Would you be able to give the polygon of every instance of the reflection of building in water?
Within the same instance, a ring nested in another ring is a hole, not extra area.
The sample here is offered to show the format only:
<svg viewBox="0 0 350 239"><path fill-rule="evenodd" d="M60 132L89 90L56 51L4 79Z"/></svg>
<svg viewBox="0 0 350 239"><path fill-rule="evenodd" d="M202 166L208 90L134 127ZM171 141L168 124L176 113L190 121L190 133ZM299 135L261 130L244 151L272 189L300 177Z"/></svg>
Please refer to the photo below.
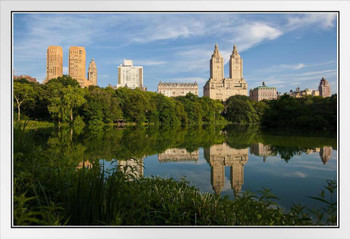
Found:
<svg viewBox="0 0 350 239"><path fill-rule="evenodd" d="M209 148L205 149L205 155L211 166L211 182L215 193L220 194L224 185L225 179L225 166L230 166L231 168L230 178L231 182L231 186L234 191L235 195L240 191L242 186L244 183L244 167L248 160L248 148L244 149L235 149L231 148L225 143L219 145L214 145Z"/></svg>
<svg viewBox="0 0 350 239"><path fill-rule="evenodd" d="M325 146L321 148L320 151L320 156L323 163L324 164L326 164L329 160L332 154L332 147L330 146Z"/></svg>
<svg viewBox="0 0 350 239"><path fill-rule="evenodd" d="M199 151L197 150L192 152L188 152L186 149L180 148L171 148L173 149L168 149L162 153L160 154L158 154L158 159L160 162L173 161L186 161L184 160L193 161L198 161L199 157Z"/></svg>
<svg viewBox="0 0 350 239"><path fill-rule="evenodd" d="M321 162L322 160L323 164L326 164L328 162L331 157L332 153L332 146L324 146L321 148L309 149L305 152L308 154L313 153L319 153L319 154L321 158Z"/></svg>
<svg viewBox="0 0 350 239"><path fill-rule="evenodd" d="M265 145L261 143L255 143L250 145L250 153L258 156L262 156L264 162L266 161L266 157L269 156L276 156L276 153L272 152L270 147L269 145Z"/></svg>
<svg viewBox="0 0 350 239"><path fill-rule="evenodd" d="M92 162L91 164L89 160L85 160L87 161L83 161L79 162L78 167L77 165L76 169L82 169L83 167L87 169L91 169L93 166Z"/></svg>
<svg viewBox="0 0 350 239"><path fill-rule="evenodd" d="M123 160L118 160L118 170L119 170L128 176L130 180L134 180L133 179L142 177L144 172L143 171L143 158L139 159L135 159Z"/></svg>
<svg viewBox="0 0 350 239"><path fill-rule="evenodd" d="M313 153L320 152L320 148L316 148L314 149L310 149L306 150L306 153L309 154Z"/></svg>

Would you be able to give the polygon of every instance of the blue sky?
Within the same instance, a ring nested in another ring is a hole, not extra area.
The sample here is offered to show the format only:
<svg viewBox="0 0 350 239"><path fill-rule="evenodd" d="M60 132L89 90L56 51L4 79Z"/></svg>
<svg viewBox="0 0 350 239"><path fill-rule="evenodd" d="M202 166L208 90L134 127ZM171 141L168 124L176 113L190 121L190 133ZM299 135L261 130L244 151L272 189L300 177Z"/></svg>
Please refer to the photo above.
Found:
<svg viewBox="0 0 350 239"><path fill-rule="evenodd" d="M302 89L316 89L322 76L330 82L332 93L337 93L337 18L335 13L292 14L280 13L250 13L118 13L73 14L51 13L42 14L36 13L15 13L14 18L14 63L15 75L27 74L42 82L46 75L46 50L49 45L58 45L63 47L63 58L64 74L68 74L68 51L70 46L85 46L87 70L90 59L94 58L98 69L98 85L104 87L117 84L117 66L123 63L123 59L132 59L135 65L144 66L144 85L151 91L156 91L158 82L197 82L199 86L199 93L202 97L203 87L209 77L209 62L216 42L225 61L225 77L228 77L228 60L235 43L243 60L243 75L248 84L248 89L259 86L263 80L269 86L275 86L279 92L286 92L299 86Z"/></svg>

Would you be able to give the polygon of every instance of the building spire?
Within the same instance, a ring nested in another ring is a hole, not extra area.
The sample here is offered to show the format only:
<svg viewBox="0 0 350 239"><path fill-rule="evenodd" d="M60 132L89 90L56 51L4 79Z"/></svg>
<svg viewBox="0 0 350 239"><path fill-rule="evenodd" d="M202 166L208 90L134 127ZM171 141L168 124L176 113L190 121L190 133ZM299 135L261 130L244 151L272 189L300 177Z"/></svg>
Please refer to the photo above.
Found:
<svg viewBox="0 0 350 239"><path fill-rule="evenodd" d="M233 52L231 52L235 55L238 55L238 51L235 43L233 47Z"/></svg>
<svg viewBox="0 0 350 239"><path fill-rule="evenodd" d="M213 56L221 56L219 50L218 51L218 46L216 42L215 45Z"/></svg>

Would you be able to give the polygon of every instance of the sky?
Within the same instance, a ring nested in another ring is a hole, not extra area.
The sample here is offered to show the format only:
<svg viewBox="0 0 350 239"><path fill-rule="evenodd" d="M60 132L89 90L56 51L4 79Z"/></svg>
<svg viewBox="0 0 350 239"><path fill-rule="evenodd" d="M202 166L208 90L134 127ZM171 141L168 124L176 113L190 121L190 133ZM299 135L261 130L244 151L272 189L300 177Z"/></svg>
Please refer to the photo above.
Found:
<svg viewBox="0 0 350 239"><path fill-rule="evenodd" d="M276 87L278 92L284 93L296 88L317 89L322 76L330 83L332 94L337 92L337 15L333 13L218 13L193 13L28 13L14 13L13 22L13 47L15 75L30 75L42 83L46 75L46 51L49 45L60 45L63 49L63 73L68 75L68 54L70 46L84 46L86 51L86 71L92 58L95 60L98 72L98 86L103 87L117 84L117 67L126 59L131 59L135 65L144 67L144 85L150 91L156 91L159 81L166 82L199 83L199 95L203 96L203 86L210 76L209 63L215 44L218 44L219 50L224 59L225 77L229 77L228 61L235 43L243 61L243 75L250 89L260 86L264 80L266 85Z"/></svg>

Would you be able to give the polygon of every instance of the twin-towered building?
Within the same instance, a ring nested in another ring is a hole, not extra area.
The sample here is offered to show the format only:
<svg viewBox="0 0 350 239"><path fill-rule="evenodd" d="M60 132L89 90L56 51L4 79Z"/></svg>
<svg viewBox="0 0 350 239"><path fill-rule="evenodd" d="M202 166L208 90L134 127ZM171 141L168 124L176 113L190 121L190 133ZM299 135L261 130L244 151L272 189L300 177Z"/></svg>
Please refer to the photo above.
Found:
<svg viewBox="0 0 350 239"><path fill-rule="evenodd" d="M79 83L81 87L87 87L91 85L97 85L97 70L96 65L93 59L90 63L88 72L86 78L86 56L85 47L73 46L69 50L69 70L68 68L69 75ZM51 79L63 76L63 54L62 47L58 46L49 46L47 50L47 66L46 73L47 71L46 77L43 83L47 83Z"/></svg>
<svg viewBox="0 0 350 239"><path fill-rule="evenodd" d="M215 46L214 52L210 61L210 79L206 83L203 89L204 96L206 96L212 99L216 99L225 101L230 97L236 95L247 95L247 83L243 77L243 60L240 56L237 49L236 45L234 45L232 54L231 54L229 62L229 78L224 78L224 60L220 53L217 44Z"/></svg>

